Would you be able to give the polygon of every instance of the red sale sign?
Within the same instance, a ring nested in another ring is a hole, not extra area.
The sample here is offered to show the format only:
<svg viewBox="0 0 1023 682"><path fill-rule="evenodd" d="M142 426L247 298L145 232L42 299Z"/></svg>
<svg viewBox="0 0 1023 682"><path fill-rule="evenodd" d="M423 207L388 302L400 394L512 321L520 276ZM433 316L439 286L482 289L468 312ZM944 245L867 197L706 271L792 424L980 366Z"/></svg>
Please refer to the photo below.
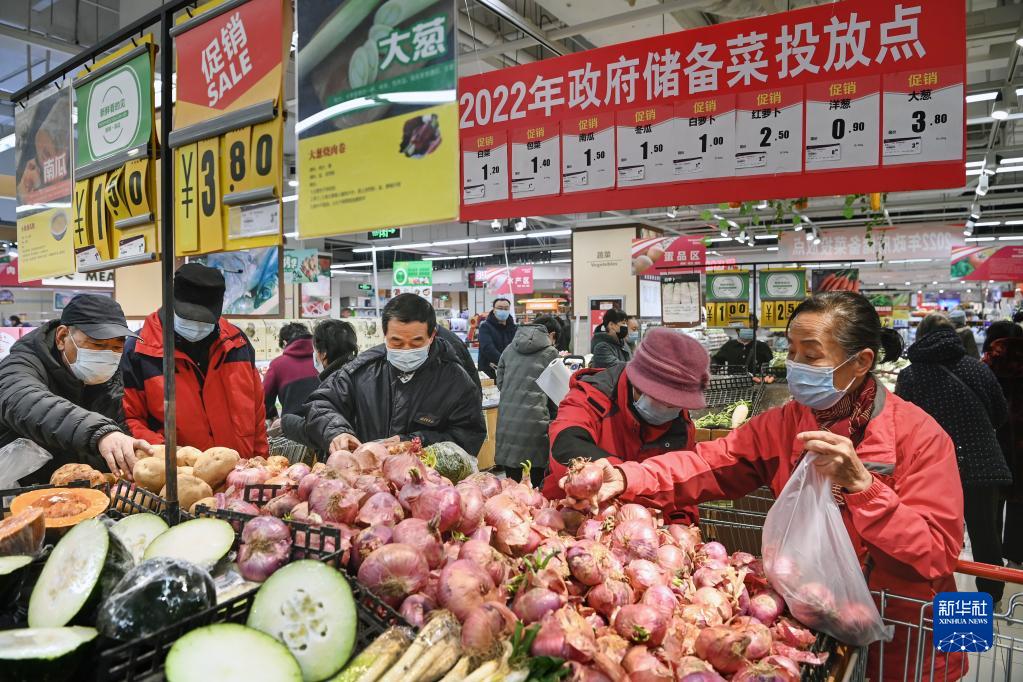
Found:
<svg viewBox="0 0 1023 682"><path fill-rule="evenodd" d="M493 296L531 294L534 290L534 272L532 266L517 266L512 268L502 267L495 267L475 271L477 283L485 283L488 292Z"/></svg>
<svg viewBox="0 0 1023 682"><path fill-rule="evenodd" d="M984 247L971 245L953 248L952 253L951 274L953 278L975 281L992 280L1000 282L1007 281L1011 282L1023 279L1023 246L1002 246Z"/></svg>
<svg viewBox="0 0 1023 682"><path fill-rule="evenodd" d="M697 237L658 237L658 238L633 239L631 252L632 258L632 274L636 276L666 274L676 269L684 272L687 266L703 266L706 262L706 246L703 240Z"/></svg>
<svg viewBox="0 0 1023 682"><path fill-rule="evenodd" d="M463 78L459 82L463 196L461 219L468 220L800 196L832 195L837 185L845 193L960 187L965 179L965 6L961 0L849 0L613 45Z"/></svg>

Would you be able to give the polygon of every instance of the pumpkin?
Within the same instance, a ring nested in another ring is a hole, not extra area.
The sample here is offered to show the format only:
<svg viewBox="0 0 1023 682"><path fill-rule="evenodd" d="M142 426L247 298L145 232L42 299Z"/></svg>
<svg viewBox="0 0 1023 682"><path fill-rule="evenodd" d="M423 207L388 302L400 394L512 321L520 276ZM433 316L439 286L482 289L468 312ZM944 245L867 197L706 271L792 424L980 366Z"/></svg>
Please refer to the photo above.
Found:
<svg viewBox="0 0 1023 682"><path fill-rule="evenodd" d="M104 484L106 480L103 474L89 465L81 463L70 463L62 466L53 472L50 479L50 485L65 486L77 481L88 481L90 486L99 486Z"/></svg>
<svg viewBox="0 0 1023 682"><path fill-rule="evenodd" d="M32 556L38 553L43 547L46 527L43 510L35 507L30 507L19 513L16 513L0 521L0 556L21 555L27 555Z"/></svg>
<svg viewBox="0 0 1023 682"><path fill-rule="evenodd" d="M110 503L108 496L102 491L89 488L49 488L29 491L15 497L11 504L11 511L16 514L31 508L42 510L46 528L65 528L100 515L106 510Z"/></svg>

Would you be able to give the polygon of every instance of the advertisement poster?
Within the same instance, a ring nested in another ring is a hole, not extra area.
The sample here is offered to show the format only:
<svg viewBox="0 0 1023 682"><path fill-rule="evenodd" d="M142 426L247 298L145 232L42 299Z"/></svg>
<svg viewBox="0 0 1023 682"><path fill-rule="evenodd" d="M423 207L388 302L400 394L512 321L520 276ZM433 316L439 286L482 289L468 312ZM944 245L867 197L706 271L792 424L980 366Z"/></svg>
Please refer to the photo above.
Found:
<svg viewBox="0 0 1023 682"><path fill-rule="evenodd" d="M779 255L781 259L794 261L833 260L879 260L883 257L886 262L901 261L915 261L919 259L947 259L951 248L964 245L963 225L955 225L926 223L902 225L897 227L873 227L873 247L869 242L863 227L822 231L820 245L806 239L803 232L783 231L779 237Z"/></svg>
<svg viewBox="0 0 1023 682"><path fill-rule="evenodd" d="M595 297L589 299L589 311L590 333L591 338L596 331L597 327L603 323L604 316L607 311L612 309L625 310L625 301L624 297L618 296L605 296L603 297Z"/></svg>
<svg viewBox="0 0 1023 682"><path fill-rule="evenodd" d="M785 329L795 309L806 297L806 270L799 268L791 269L772 269L764 270L759 273L759 284L758 295L761 302L760 307L759 326L774 329Z"/></svg>
<svg viewBox="0 0 1023 682"><path fill-rule="evenodd" d="M271 316L281 314L280 275L280 250L277 246L236 252L219 253L196 257L189 260L222 270L226 283L223 314L227 316L243 316L252 315Z"/></svg>
<svg viewBox="0 0 1023 682"><path fill-rule="evenodd" d="M414 293L427 300L432 302L433 263L429 261L394 261L393 266L393 276L392 297L404 293Z"/></svg>
<svg viewBox="0 0 1023 682"><path fill-rule="evenodd" d="M485 283L487 291L491 296L505 296L531 294L534 290L534 271L533 266L516 266L511 268L503 267L495 267L477 270L475 274L477 283Z"/></svg>
<svg viewBox="0 0 1023 682"><path fill-rule="evenodd" d="M700 276L697 272L691 274L663 275L660 281L662 309L661 316L665 326L676 327L691 327L699 325L701 318L701 307Z"/></svg>
<svg viewBox="0 0 1023 682"><path fill-rule="evenodd" d="M700 27L582 51L464 77L459 82L459 130L463 164L461 221L791 197L833 195L839 186L843 193L958 188L964 183L966 27L965 4L960 0L894 3L887 0L845 0Z"/></svg>
<svg viewBox="0 0 1023 682"><path fill-rule="evenodd" d="M298 167L300 186L297 220L302 238L451 220L458 216L457 58L457 23L453 0L297 0Z"/></svg>
<svg viewBox="0 0 1023 682"><path fill-rule="evenodd" d="M646 275L657 275L674 268L683 268L687 266L700 266L706 263L706 245L702 238L695 237L669 237L634 239L632 243L632 272L633 276Z"/></svg>
<svg viewBox="0 0 1023 682"><path fill-rule="evenodd" d="M283 261L285 284L305 284L315 282L322 277L330 278L330 255L320 254L317 249L285 249Z"/></svg>
<svg viewBox="0 0 1023 682"><path fill-rule="evenodd" d="M860 292L859 270L855 268L848 269L812 269L812 289L813 293L831 291L847 291Z"/></svg>
<svg viewBox="0 0 1023 682"><path fill-rule="evenodd" d="M330 317L331 309L331 287L329 277L320 279L307 283L301 284L300 288L301 306L301 318L323 318Z"/></svg>
<svg viewBox="0 0 1023 682"><path fill-rule="evenodd" d="M72 173L71 136L71 88L64 87L29 100L25 107L15 106L15 153L18 243L19 247L19 281L26 282L50 276L64 275L75 271L73 241L69 228L71 224Z"/></svg>
<svg viewBox="0 0 1023 682"><path fill-rule="evenodd" d="M750 325L750 272L741 270L730 270L706 274L706 297L707 327L744 327Z"/></svg>
<svg viewBox="0 0 1023 682"><path fill-rule="evenodd" d="M951 277L970 281L989 280L1018 282L1023 281L1023 246L999 246L985 247L973 245L964 247L960 247L952 249Z"/></svg>

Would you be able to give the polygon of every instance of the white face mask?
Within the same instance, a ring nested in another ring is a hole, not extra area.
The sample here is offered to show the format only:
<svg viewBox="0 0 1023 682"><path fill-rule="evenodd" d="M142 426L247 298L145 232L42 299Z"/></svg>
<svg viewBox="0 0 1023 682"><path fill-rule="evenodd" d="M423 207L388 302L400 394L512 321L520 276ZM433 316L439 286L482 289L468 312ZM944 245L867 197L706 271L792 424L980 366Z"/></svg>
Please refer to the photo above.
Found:
<svg viewBox="0 0 1023 682"><path fill-rule="evenodd" d="M324 366L319 357L318 353L314 350L312 357L314 367L318 373L322 373L324 370Z"/></svg>
<svg viewBox="0 0 1023 682"><path fill-rule="evenodd" d="M196 342L209 336L214 330L216 326L214 323L207 323L184 319L174 313L174 328L176 333L189 342Z"/></svg>
<svg viewBox="0 0 1023 682"><path fill-rule="evenodd" d="M425 363L428 358L430 343L420 348L400 350L387 348L386 353L388 361L399 371L405 373L409 373L414 372Z"/></svg>
<svg viewBox="0 0 1023 682"><path fill-rule="evenodd" d="M111 379L118 369L122 354L111 350L98 350L79 348L69 332L67 339L75 346L77 353L75 363L68 362L70 370L74 376L87 385L96 385L105 383Z"/></svg>

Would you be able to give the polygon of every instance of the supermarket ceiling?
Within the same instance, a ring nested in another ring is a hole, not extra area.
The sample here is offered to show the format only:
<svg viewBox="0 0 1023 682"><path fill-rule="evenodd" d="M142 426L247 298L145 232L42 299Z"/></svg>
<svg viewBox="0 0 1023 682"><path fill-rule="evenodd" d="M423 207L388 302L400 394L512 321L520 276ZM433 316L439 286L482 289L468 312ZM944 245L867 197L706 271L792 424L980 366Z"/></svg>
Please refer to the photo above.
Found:
<svg viewBox="0 0 1023 682"><path fill-rule="evenodd" d="M979 208L983 216L976 234L1012 230L1003 222L1023 217L1023 140L1020 136L1023 112L1017 89L1023 93L1019 39L1023 39L1023 5L1015 0L967 0L968 44L968 161L973 162L963 187L946 191L891 194L887 206L892 223L923 221L965 221L972 209ZM458 0L459 18L460 71L464 75L521 64L604 45L816 4L822 0ZM159 5L158 0L3 0L0 4L0 176L13 174L13 108L8 95L78 50ZM531 220L528 229L551 229L553 225L592 226L638 224L698 235L712 229L700 219L701 207L651 207L645 211L610 212L548 217L545 221ZM806 213L819 227L829 228L858 226L858 222L842 218L842 197L814 199ZM976 196L979 172L975 166L986 159L997 168L985 197ZM1006 121L997 121L990 116L996 93L1006 93L1011 113ZM0 197L0 221L13 219L13 199ZM440 226L464 233L490 230L489 224ZM333 240L337 246L351 246L356 240ZM464 247L439 248L441 254L453 253ZM294 202L287 204L286 217L293 214Z"/></svg>

